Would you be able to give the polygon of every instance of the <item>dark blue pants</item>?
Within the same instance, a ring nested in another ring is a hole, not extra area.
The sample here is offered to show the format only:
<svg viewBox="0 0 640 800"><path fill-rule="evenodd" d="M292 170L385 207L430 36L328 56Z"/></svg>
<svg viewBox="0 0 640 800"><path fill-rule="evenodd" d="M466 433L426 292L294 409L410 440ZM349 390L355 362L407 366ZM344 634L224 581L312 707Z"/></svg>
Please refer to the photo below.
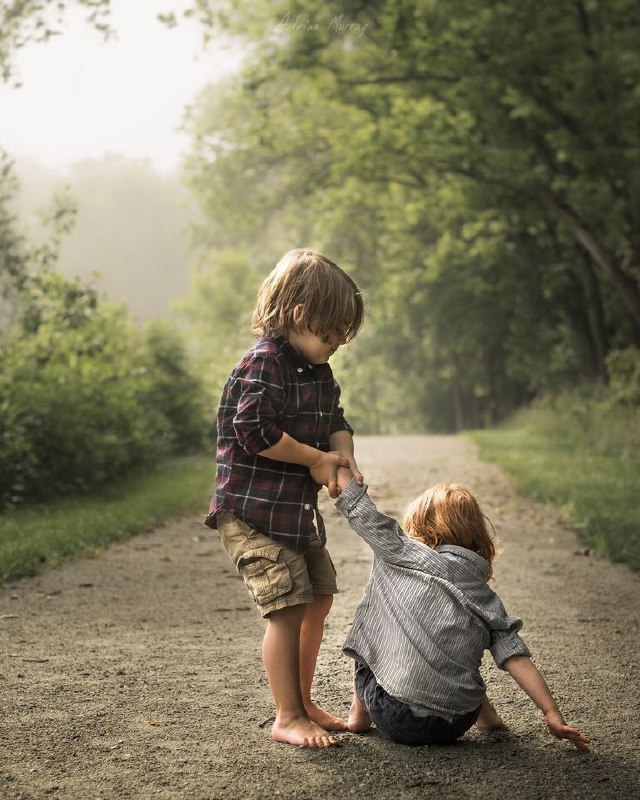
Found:
<svg viewBox="0 0 640 800"><path fill-rule="evenodd" d="M409 706L389 694L378 684L374 674L366 665L356 662L355 669L355 690L361 702L371 716L373 722L382 735L397 743L414 746L451 744L468 730L476 721L480 712L480 707L456 718L450 722L442 717L436 716L423 717L415 715Z"/></svg>

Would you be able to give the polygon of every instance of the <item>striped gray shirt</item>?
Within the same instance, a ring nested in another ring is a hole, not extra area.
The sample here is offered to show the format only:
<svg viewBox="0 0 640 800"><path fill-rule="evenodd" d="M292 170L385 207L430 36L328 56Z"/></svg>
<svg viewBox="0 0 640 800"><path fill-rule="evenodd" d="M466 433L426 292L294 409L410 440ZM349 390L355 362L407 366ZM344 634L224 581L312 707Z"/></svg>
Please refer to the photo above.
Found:
<svg viewBox="0 0 640 800"><path fill-rule="evenodd" d="M379 683L389 694L408 704L425 708L449 718L471 711L480 704L485 687L479 669L484 650L489 649L498 667L503 668L503 662L512 655L531 655L518 633L522 626L521 620L508 616L500 599L486 583L490 563L474 552L458 546L443 545L433 549L406 536L396 521L380 512L368 495L366 486L359 486L353 479L336 501L336 506L356 532L373 549L374 557L371 575L343 648L345 654L368 665Z"/></svg>

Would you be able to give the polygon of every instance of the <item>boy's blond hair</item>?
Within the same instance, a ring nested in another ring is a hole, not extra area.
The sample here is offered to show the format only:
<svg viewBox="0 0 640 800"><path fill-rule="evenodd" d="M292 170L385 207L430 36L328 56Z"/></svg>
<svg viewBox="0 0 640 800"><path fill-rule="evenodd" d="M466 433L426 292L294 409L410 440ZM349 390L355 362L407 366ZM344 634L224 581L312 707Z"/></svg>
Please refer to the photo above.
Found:
<svg viewBox="0 0 640 800"><path fill-rule="evenodd" d="M468 489L456 484L442 483L431 487L413 501L406 510L402 526L407 535L424 543L433 549L441 544L452 544L467 548L479 554L491 564L497 554L496 544L487 527L487 519L482 512L477 501Z"/></svg>
<svg viewBox="0 0 640 800"><path fill-rule="evenodd" d="M299 248L286 253L267 277L260 288L252 322L253 331L256 336L285 336L291 330L298 331L308 329L320 336L337 332L348 342L354 338L362 324L364 313L362 297L355 283L340 267L318 252L305 248Z"/></svg>

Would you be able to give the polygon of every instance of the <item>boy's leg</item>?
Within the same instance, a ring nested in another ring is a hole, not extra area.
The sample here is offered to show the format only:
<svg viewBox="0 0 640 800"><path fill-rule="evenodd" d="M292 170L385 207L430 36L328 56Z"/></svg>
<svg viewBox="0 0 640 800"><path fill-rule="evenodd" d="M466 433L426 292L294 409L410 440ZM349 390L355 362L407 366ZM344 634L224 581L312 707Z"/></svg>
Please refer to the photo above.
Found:
<svg viewBox="0 0 640 800"><path fill-rule="evenodd" d="M311 691L319 650L323 639L324 621L330 610L333 602L333 594L314 594L314 602L306 606L301 628L300 641L300 685L304 706L310 719L326 730L348 730L345 721L333 715L316 705L311 698Z"/></svg>
<svg viewBox="0 0 640 800"><path fill-rule="evenodd" d="M301 604L283 608L272 613L269 617L262 649L263 664L267 674L276 709L276 716L272 731L273 740L308 747L327 747L337 743L336 739L330 736L327 731L310 719L305 709L300 686L300 637L302 624L306 610L306 604Z"/></svg>
<svg viewBox="0 0 640 800"><path fill-rule="evenodd" d="M482 699L480 713L475 723L480 730L493 730L506 727L503 720L497 712L485 693Z"/></svg>

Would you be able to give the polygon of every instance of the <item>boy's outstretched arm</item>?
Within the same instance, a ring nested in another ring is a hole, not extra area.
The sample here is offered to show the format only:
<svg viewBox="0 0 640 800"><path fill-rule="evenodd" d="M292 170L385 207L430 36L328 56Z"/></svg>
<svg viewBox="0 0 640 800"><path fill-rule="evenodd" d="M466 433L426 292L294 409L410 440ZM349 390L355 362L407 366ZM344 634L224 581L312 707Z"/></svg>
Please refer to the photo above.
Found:
<svg viewBox="0 0 640 800"><path fill-rule="evenodd" d="M577 729L567 725L543 677L528 656L515 655L505 660L503 665L512 677L544 714L550 732L558 739L566 739L573 743L578 750L588 750L589 739L581 734Z"/></svg>
<svg viewBox="0 0 640 800"><path fill-rule="evenodd" d="M299 442L284 431L282 436L276 444L260 452L258 455L275 460L298 464L308 467L313 478L318 483L327 486L330 496L335 499L339 493L336 474L339 467L349 467L349 461L348 457L340 452L325 452L303 443Z"/></svg>
<svg viewBox="0 0 640 800"><path fill-rule="evenodd" d="M349 462L348 466L356 480L358 484L362 485L364 481L363 476L358 467L354 455L354 444L352 434L346 430L339 430L331 434L329 441L331 451L338 451L344 454L347 458Z"/></svg>

